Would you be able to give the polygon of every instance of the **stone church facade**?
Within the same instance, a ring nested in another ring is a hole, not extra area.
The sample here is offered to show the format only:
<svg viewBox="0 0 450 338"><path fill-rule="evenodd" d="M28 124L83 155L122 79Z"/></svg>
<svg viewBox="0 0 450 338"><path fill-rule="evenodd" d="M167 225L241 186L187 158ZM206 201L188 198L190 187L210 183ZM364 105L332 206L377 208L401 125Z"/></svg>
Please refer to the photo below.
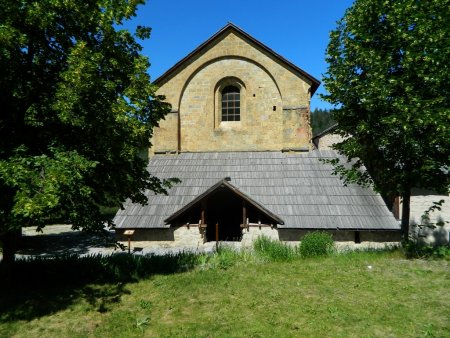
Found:
<svg viewBox="0 0 450 338"><path fill-rule="evenodd" d="M172 107L172 113L160 124L160 128L155 130L152 152L156 153L173 152L239 151L279 151L283 149L310 149L311 131L309 120L309 106L311 97L319 85L319 81L277 54L232 24L229 24L154 82L159 87L158 94L164 95ZM222 117L224 102L224 90L232 90L239 99L238 115Z"/></svg>
<svg viewBox="0 0 450 338"><path fill-rule="evenodd" d="M306 232L319 229L331 232L337 241L352 243L390 242L399 240L400 227L379 196L370 190L355 186L344 187L339 179L331 174L331 168L321 162L320 158L333 158L338 155L332 151L312 151L310 119L310 100L321 82L284 58L233 24L228 24L153 82L159 87L158 94L164 95L173 109L154 131L149 157L149 171L159 178L178 177L182 182L171 188L167 197L147 192L149 203L144 207L128 201L115 217L119 237L126 230L134 230L133 240L151 242L155 245L196 247L213 240L251 242L261 234L285 241L298 241Z"/></svg>

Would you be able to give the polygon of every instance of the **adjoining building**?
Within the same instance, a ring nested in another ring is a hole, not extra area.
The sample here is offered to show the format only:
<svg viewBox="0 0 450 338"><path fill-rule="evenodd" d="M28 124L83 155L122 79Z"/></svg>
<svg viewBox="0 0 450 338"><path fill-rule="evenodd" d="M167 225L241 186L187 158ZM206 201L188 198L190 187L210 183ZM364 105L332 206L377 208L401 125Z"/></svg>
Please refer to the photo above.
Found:
<svg viewBox="0 0 450 338"><path fill-rule="evenodd" d="M434 190L413 188L411 192L410 201L410 234L412 238L420 242L435 245L444 245L450 243L450 194L440 194ZM338 124L335 124L313 136L312 141L314 148L322 151L331 149L332 145L342 141L342 137L335 133ZM397 197L392 201L386 201L390 205L394 216L399 220L402 216L401 198ZM433 210L429 210L434 204L443 201L443 204Z"/></svg>
<svg viewBox="0 0 450 338"><path fill-rule="evenodd" d="M298 241L306 232L317 229L330 231L337 241L358 243L399 241L401 228L379 195L370 190L354 185L344 186L338 177L331 175L331 166L323 163L320 159L338 157L334 151L312 150L310 120L310 99L320 84L314 77L285 59L233 24L227 25L175 65L154 82L159 86L158 94L165 95L173 110L154 132L148 169L152 175L162 178L178 177L182 182L174 186L167 196L146 192L150 202L145 207L128 201L115 218L118 235L127 229L134 229L133 240L151 241L157 245L197 247L208 241L238 241L249 243L262 234L285 241Z"/></svg>

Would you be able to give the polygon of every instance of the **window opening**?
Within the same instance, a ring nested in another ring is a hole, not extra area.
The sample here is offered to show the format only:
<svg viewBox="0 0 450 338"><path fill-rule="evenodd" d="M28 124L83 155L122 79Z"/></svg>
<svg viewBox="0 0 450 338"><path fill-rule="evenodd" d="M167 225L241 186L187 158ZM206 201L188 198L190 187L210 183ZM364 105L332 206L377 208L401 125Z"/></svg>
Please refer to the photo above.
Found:
<svg viewBox="0 0 450 338"><path fill-rule="evenodd" d="M222 121L240 121L240 91L237 87L233 86L226 86L222 91L221 103L222 115Z"/></svg>

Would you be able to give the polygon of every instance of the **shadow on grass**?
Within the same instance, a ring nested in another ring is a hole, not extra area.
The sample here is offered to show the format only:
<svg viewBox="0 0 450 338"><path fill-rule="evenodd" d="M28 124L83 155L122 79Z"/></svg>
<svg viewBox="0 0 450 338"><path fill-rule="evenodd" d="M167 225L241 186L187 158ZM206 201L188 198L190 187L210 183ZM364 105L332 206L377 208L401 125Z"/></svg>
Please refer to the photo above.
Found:
<svg viewBox="0 0 450 338"><path fill-rule="evenodd" d="M0 321L5 322L21 320L30 320L54 313L64 309L75 303L84 301L93 309L99 312L105 312L115 303L120 302L121 296L128 293L125 285L156 274L170 274L189 270L195 266L197 261L197 256L192 253L179 253L162 256L136 256L125 254L117 254L109 256L96 255L80 257L76 255L61 256L52 259L39 257L35 258L18 260L15 265L12 280L8 286L4 285L0 286ZM4 280L2 275L0 281Z"/></svg>
<svg viewBox="0 0 450 338"><path fill-rule="evenodd" d="M42 234L30 236L21 236L20 246L16 253L19 255L28 255L46 257L52 257L60 255L75 254L81 255L84 254L88 254L90 249L96 249L100 250L106 248L114 248L116 244L116 240L113 234L106 233L104 234L97 234L87 233L80 231L73 231L68 231L52 234Z"/></svg>

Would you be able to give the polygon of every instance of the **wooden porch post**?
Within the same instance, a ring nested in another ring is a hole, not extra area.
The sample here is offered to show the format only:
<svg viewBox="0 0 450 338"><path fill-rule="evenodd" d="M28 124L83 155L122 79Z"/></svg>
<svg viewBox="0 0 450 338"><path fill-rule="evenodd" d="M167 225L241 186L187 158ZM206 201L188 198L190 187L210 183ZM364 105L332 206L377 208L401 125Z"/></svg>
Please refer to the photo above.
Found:
<svg viewBox="0 0 450 338"><path fill-rule="evenodd" d="M207 206L206 201L202 200L201 205L201 226L200 230L202 235L203 241L203 243L206 243L207 239L206 232L206 210Z"/></svg>
<svg viewBox="0 0 450 338"><path fill-rule="evenodd" d="M243 202L243 219L242 223L245 228L247 216L246 204L244 199Z"/></svg>
<svg viewBox="0 0 450 338"><path fill-rule="evenodd" d="M216 245L216 251L218 251L218 247L219 235L219 224L217 221L215 229Z"/></svg>

